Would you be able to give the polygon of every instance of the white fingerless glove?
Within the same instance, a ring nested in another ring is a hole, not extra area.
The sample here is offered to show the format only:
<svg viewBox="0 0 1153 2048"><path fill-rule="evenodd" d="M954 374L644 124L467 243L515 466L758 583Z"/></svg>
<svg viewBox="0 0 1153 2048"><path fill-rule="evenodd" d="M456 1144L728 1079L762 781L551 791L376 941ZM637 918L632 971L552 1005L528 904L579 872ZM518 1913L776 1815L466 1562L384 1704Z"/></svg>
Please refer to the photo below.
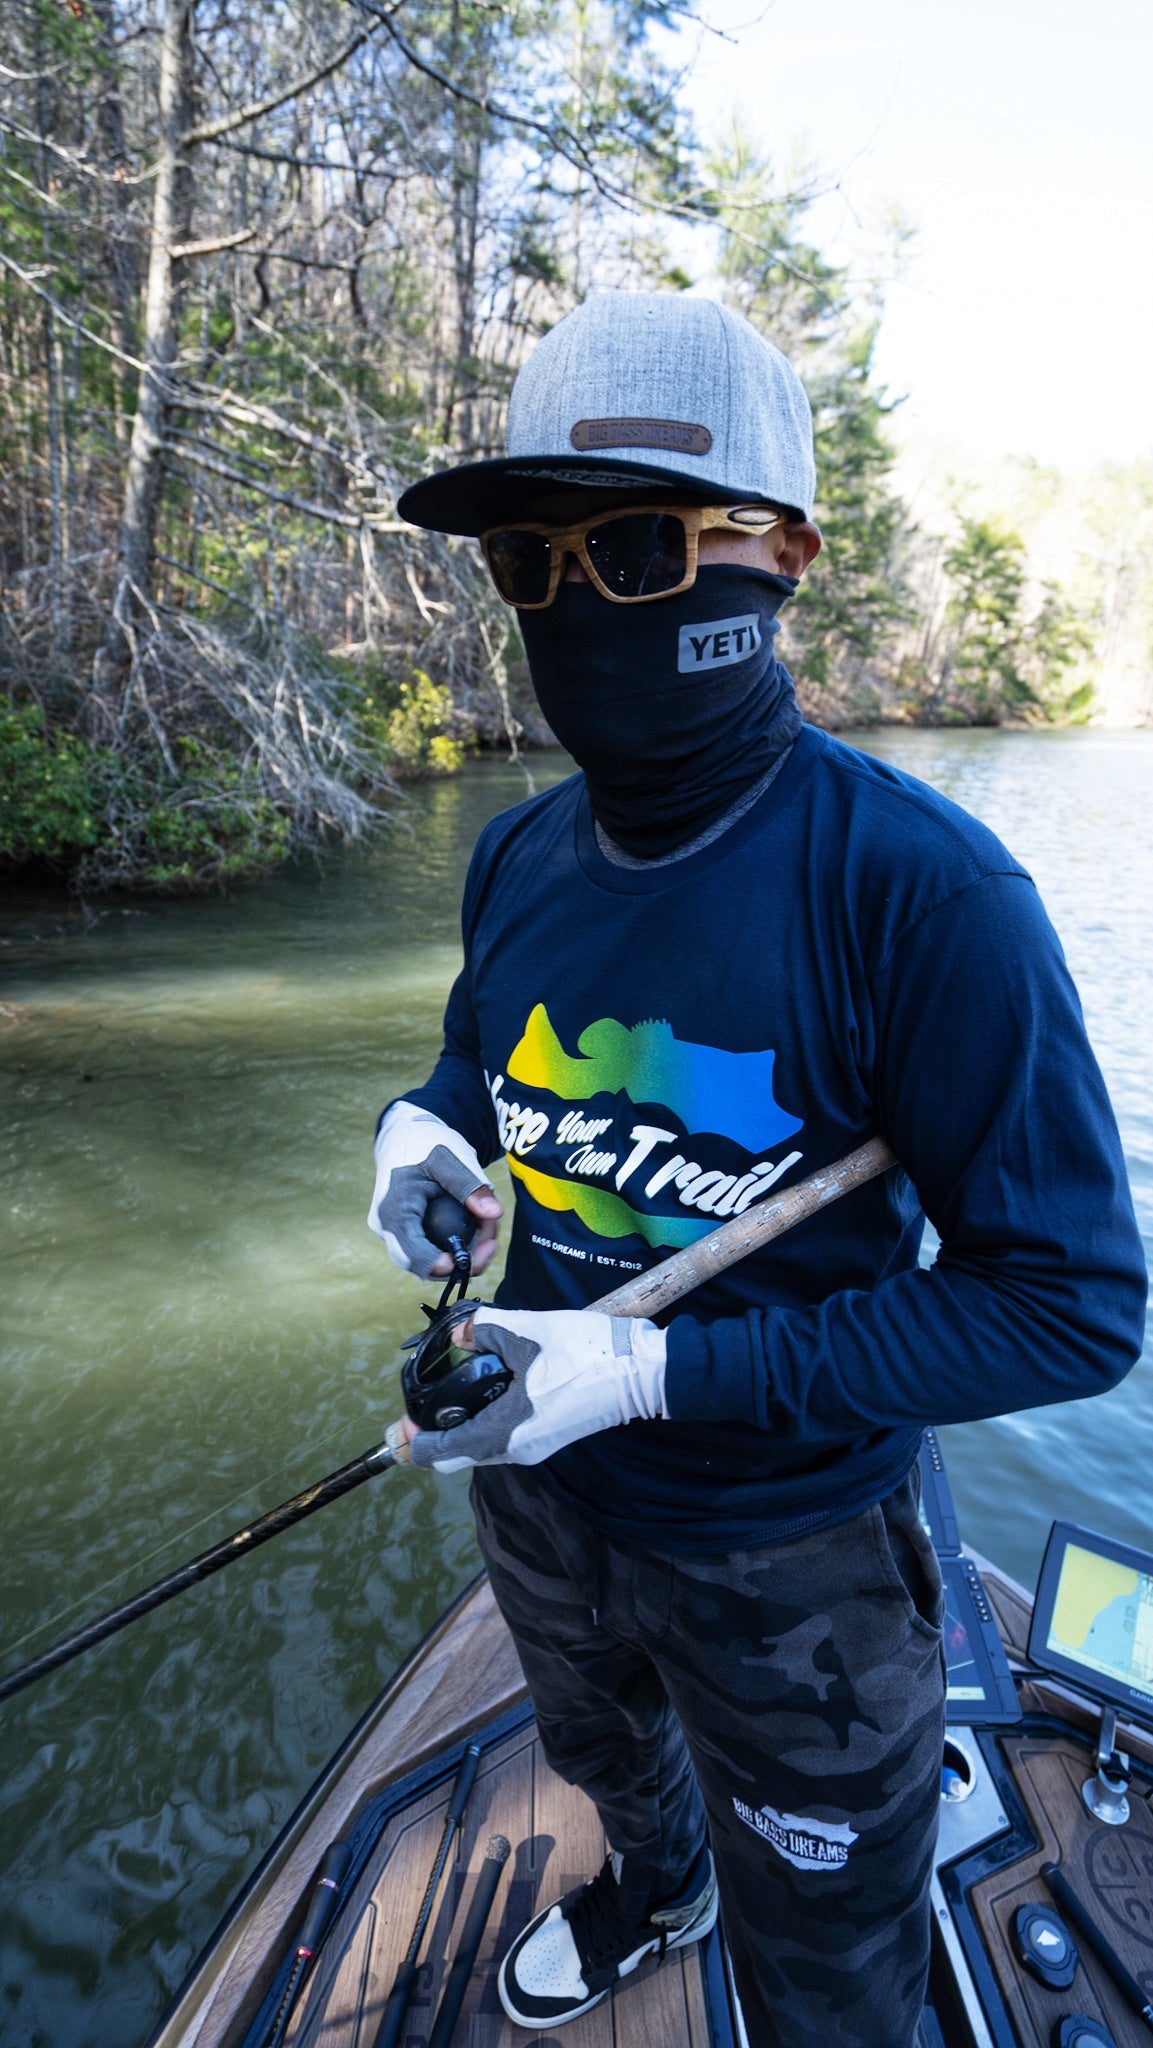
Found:
<svg viewBox="0 0 1153 2048"><path fill-rule="evenodd" d="M463 1203L480 1189L493 1190L474 1150L464 1138L432 1113L401 1099L392 1105L382 1122L375 1141L376 1183L367 1220L369 1228L382 1240L396 1266L427 1278L443 1254L424 1234L423 1217L431 1198L446 1191ZM474 1258L475 1269L479 1271L483 1262Z"/></svg>
<svg viewBox="0 0 1153 2048"><path fill-rule="evenodd" d="M535 1464L582 1437L639 1419L668 1419L665 1404L666 1336L652 1321L585 1311L523 1312L486 1308L475 1313L470 1347L479 1352L495 1352L512 1369L513 1379L506 1392L467 1423L446 1432L420 1431L412 1439L412 1462L447 1473L475 1464L506 1463Z"/></svg>

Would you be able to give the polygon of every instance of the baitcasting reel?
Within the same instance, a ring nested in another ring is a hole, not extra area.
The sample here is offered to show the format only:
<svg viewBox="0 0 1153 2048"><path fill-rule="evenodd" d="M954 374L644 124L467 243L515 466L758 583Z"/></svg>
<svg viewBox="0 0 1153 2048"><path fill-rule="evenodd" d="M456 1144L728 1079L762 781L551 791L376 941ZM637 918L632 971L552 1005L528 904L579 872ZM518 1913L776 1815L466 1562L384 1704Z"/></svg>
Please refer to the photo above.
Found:
<svg viewBox="0 0 1153 2048"><path fill-rule="evenodd" d="M410 1354L402 1367L402 1387L408 1414L420 1429L450 1430L466 1422L505 1392L513 1377L509 1368L497 1354L466 1352L451 1341L454 1327L490 1304L465 1297L471 1275L470 1244L477 1228L476 1219L454 1198L445 1193L432 1199L425 1213L424 1228L429 1240L452 1255L453 1268L436 1309L422 1305L430 1324L424 1332L406 1341L404 1348Z"/></svg>

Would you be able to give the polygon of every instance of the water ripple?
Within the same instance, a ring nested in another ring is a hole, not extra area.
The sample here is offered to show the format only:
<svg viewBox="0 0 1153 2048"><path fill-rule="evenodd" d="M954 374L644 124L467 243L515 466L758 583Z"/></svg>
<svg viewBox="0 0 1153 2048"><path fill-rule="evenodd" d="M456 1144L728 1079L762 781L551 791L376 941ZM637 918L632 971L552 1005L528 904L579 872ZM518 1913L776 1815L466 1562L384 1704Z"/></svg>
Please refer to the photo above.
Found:
<svg viewBox="0 0 1153 2048"><path fill-rule="evenodd" d="M0 913L4 1327L0 1388L5 1418L0 1489L10 1663L374 1442L395 1409L397 1346L414 1325L414 1291L364 1231L373 1120L381 1102L424 1076L438 1047L442 1002L458 958L458 899L469 850L486 818L527 793L519 770L484 761L459 780L413 792L407 829L367 855L291 872L234 900L107 907L92 921L55 897ZM129 2048L144 2038L226 1903L347 1728L477 1565L463 1483L392 1479L364 1489L5 1706L0 2035L7 2048ZM983 816L1033 871L1063 940L1116 1105L1144 1228L1153 1250L1153 946L1153 735L897 733L862 741ZM947 1449L965 1532L983 1549L1031 1579L1050 1516L1059 1511L1149 1545L1150 1358L1107 1398L949 1431ZM566 772L559 758L534 769L540 786Z"/></svg>

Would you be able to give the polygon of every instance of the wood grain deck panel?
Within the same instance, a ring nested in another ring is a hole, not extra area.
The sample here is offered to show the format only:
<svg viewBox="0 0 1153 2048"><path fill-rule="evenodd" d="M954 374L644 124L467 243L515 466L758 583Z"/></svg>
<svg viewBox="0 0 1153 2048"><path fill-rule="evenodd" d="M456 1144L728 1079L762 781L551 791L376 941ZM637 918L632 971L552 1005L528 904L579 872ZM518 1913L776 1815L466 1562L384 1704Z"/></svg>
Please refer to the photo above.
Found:
<svg viewBox="0 0 1153 2048"><path fill-rule="evenodd" d="M1128 2009L1083 1938L1076 1937L1082 1965L1071 1989L1052 1993L1019 1968L1011 1948L1010 1925L1017 1908L1024 1903L1053 1903L1037 1872L1045 1861L1060 1862L1069 1880L1137 1980L1153 1996L1153 1906L1149 1883L1153 1870L1153 1818L1145 1797L1131 1798L1132 1818L1123 1829L1108 1828L1091 1818L1080 1796L1088 1762L1085 1751L1069 1740L1010 1735L1001 1744L1041 1846L973 1887L972 1902L1002 1993L1025 2048L1048 2048L1054 2020L1074 2009L1104 2022L1121 2048L1144 2048L1150 2037L1142 2023Z"/></svg>
<svg viewBox="0 0 1153 2048"><path fill-rule="evenodd" d="M679 1960L684 1984L689 2048L710 2048L712 2036L705 2003L703 1975L698 1952L695 1948Z"/></svg>
<svg viewBox="0 0 1153 2048"><path fill-rule="evenodd" d="M513 1844L454 2040L454 2048L555 2048L555 2031L534 2034L511 2026L500 2007L494 1976L506 1947L535 1910L598 1868L607 1850L598 1819L588 1799L564 1785L549 1770L531 1725L485 1759L427 1937L405 2037L405 2048L424 2048L451 1960L457 1947L488 1838L499 1831ZM415 1916L439 1842L450 1787L446 1784L390 1823L331 1936L288 2033L291 2048L371 2048L396 1968L410 1940ZM708 2029L696 1950L660 1966L646 1964L610 1999L564 2027L564 2048L707 2048Z"/></svg>
<svg viewBox="0 0 1153 2048"><path fill-rule="evenodd" d="M685 1973L680 1955L675 1955L662 1964L646 1963L613 1996L611 2003L615 2029L614 2048L657 2048L657 2044L690 2042L689 2014L685 1991Z"/></svg>
<svg viewBox="0 0 1153 2048"><path fill-rule="evenodd" d="M609 1848L596 1809L585 1795L566 1785L548 1766L538 1742L535 1788L534 1822L537 1844L536 1859L537 1889L525 1918L594 1875L601 1868Z"/></svg>

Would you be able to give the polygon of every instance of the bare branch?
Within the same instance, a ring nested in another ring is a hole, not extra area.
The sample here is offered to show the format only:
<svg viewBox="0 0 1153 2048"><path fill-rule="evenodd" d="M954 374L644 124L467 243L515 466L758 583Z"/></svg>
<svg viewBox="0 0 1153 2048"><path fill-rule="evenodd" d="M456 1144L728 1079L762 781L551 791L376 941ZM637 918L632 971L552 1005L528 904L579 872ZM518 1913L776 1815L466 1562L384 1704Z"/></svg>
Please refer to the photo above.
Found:
<svg viewBox="0 0 1153 2048"><path fill-rule="evenodd" d="M92 161L85 153L66 148L50 138L25 127L0 112L0 126L18 138L50 153L81 175L99 181L129 187L146 183L157 175L158 165L154 164L135 174L125 174L122 167L110 169Z"/></svg>
<svg viewBox="0 0 1153 2048"><path fill-rule="evenodd" d="M250 102L235 111L216 120L197 124L186 130L181 139L183 146L212 142L273 111L305 93L334 73L374 34L378 23L360 29L322 65L273 94ZM387 18L383 18L383 25L388 26Z"/></svg>
<svg viewBox="0 0 1153 2048"><path fill-rule="evenodd" d="M221 139L219 146L234 153L273 163L285 164L297 169L311 168L349 177L394 180L401 174L395 168L375 169L370 165L334 162L326 157L301 154L285 150L277 150Z"/></svg>
<svg viewBox="0 0 1153 2048"><path fill-rule="evenodd" d="M214 237L170 246L169 253L174 261L214 254L238 248L251 242L262 232L264 224L259 222L254 225L225 236Z"/></svg>
<svg viewBox="0 0 1153 2048"><path fill-rule="evenodd" d="M40 189L34 182L23 175L6 162L0 161L0 173L14 182L30 193L44 206L67 217L70 211L53 195Z"/></svg>
<svg viewBox="0 0 1153 2048"><path fill-rule="evenodd" d="M33 276L0 249L0 262L45 303L66 326L121 362L137 370L146 371L148 367L144 362L114 345L68 314L58 301L37 282Z"/></svg>
<svg viewBox="0 0 1153 2048"><path fill-rule="evenodd" d="M348 472L361 475L374 483L390 484L390 479L367 459L308 429L300 427L269 407L225 392L211 391L202 386L197 392L182 390L179 403L186 409L224 416L241 425L260 426L289 440L317 455L333 460Z"/></svg>
<svg viewBox="0 0 1153 2048"><path fill-rule="evenodd" d="M234 468L229 464L182 439L169 437L163 444L165 452L257 492L265 498L328 524L354 531L367 527L378 533L412 534L415 530L405 522L379 518L371 514L348 513L283 492Z"/></svg>
<svg viewBox="0 0 1153 2048"><path fill-rule="evenodd" d="M645 212L694 224L715 223L716 211L713 195L702 187L685 201L651 199L606 177L580 136L564 123L551 123L523 114L488 95L475 94L419 54L388 15L380 15L379 20L408 63L455 98L494 120L543 137L557 154L588 178L596 191L610 203L630 212ZM819 284L792 265L781 252L768 252L789 274L818 290ZM731 233L751 247L760 247L754 238L732 228ZM360 0L367 10L369 0Z"/></svg>
<svg viewBox="0 0 1153 2048"><path fill-rule="evenodd" d="M273 261L290 263L300 268L336 272L346 275L354 275L358 264L317 257L304 256L291 251L274 249L269 247L257 247L250 250L251 254Z"/></svg>
<svg viewBox="0 0 1153 2048"><path fill-rule="evenodd" d="M211 590L232 604L254 616L259 616L257 609L245 600L238 597L224 585L194 569L187 563L156 550L154 559L183 576Z"/></svg>
<svg viewBox="0 0 1153 2048"><path fill-rule="evenodd" d="M563 124L553 124L505 107L490 95L478 95L452 79L438 67L421 57L388 14L381 14L377 18L410 65L455 98L473 107L490 118L540 135L569 162L590 173L593 169L592 161L577 135ZM366 11L377 12L366 5Z"/></svg>

